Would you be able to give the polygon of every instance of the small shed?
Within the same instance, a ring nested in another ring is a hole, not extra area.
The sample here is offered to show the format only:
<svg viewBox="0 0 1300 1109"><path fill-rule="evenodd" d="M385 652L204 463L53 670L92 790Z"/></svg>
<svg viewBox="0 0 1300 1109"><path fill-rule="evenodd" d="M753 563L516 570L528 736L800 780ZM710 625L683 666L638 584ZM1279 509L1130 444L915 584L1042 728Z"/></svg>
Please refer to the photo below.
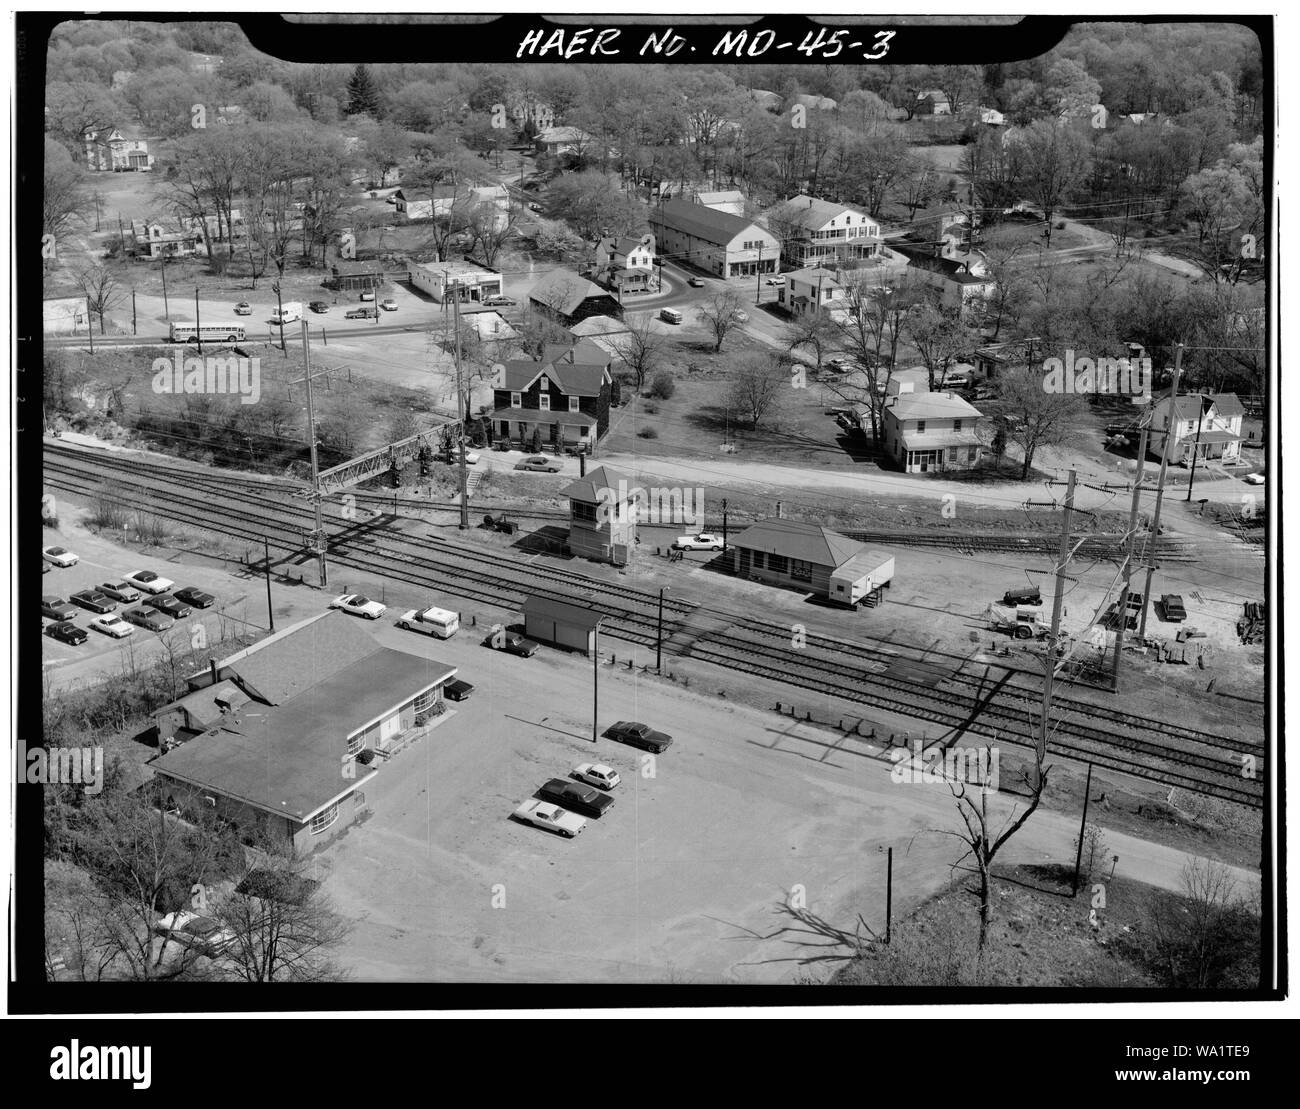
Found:
<svg viewBox="0 0 1300 1109"><path fill-rule="evenodd" d="M523 608L526 636L537 641L579 651L589 656L596 650L596 630L606 614L584 606L560 601L551 598L532 596L525 601Z"/></svg>

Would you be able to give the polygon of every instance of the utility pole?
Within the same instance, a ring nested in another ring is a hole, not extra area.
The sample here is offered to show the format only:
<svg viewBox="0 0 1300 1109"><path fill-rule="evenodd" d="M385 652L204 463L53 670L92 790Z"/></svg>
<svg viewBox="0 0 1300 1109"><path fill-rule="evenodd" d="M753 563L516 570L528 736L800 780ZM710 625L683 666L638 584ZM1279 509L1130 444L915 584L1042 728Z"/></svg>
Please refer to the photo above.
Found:
<svg viewBox="0 0 1300 1109"><path fill-rule="evenodd" d="M1194 442L1193 454L1187 494L1185 501L1191 503L1194 482L1199 452L1199 446L1204 417L1204 400L1199 403L1200 409L1198 416L1196 436Z"/></svg>
<svg viewBox="0 0 1300 1109"><path fill-rule="evenodd" d="M1151 583L1155 568L1155 557L1159 534L1160 517L1171 445L1176 420L1178 391L1184 345L1180 342L1175 348L1175 362L1171 387L1169 416L1163 435L1162 457L1157 484L1156 501L1147 543L1146 559L1147 565L1138 633L1139 641L1145 638Z"/></svg>
<svg viewBox="0 0 1300 1109"><path fill-rule="evenodd" d="M468 400L464 391L461 354L459 297L457 288L454 297L454 354L457 388L458 419L460 430L457 446L459 456L458 465L459 474L458 479L460 498L460 516L459 529L463 531L469 528L469 521L467 497L467 472L464 422L468 407Z"/></svg>
<svg viewBox="0 0 1300 1109"><path fill-rule="evenodd" d="M164 252L161 256L162 267L161 268L165 315L169 320L170 316L168 302L168 295L166 277L166 262L167 256Z"/></svg>
<svg viewBox="0 0 1300 1109"><path fill-rule="evenodd" d="M885 944L889 946L892 936L892 882L893 860L893 847L888 847L887 852L886 927Z"/></svg>
<svg viewBox="0 0 1300 1109"><path fill-rule="evenodd" d="M760 239L758 249L758 263L756 273L756 298L755 303L757 307L761 302L762 282L762 264L763 244Z"/></svg>
<svg viewBox="0 0 1300 1109"><path fill-rule="evenodd" d="M657 633L656 640L656 672L661 671L661 660L662 644L664 587L659 588Z"/></svg>
<svg viewBox="0 0 1300 1109"><path fill-rule="evenodd" d="M133 319L132 323L133 329L133 336L137 334L136 294L136 290L132 289L132 309Z"/></svg>
<svg viewBox="0 0 1300 1109"><path fill-rule="evenodd" d="M199 300L199 289L196 285L195 290L195 331L199 355L202 356L203 350L202 346L201 327Z"/></svg>
<svg viewBox="0 0 1300 1109"><path fill-rule="evenodd" d="M287 353L285 340L280 282L278 280L273 283L273 288L277 297L277 316L279 321L280 339L282 353ZM310 387L308 387L308 393L310 396ZM306 331L304 327L304 336L306 335Z"/></svg>
<svg viewBox="0 0 1300 1109"><path fill-rule="evenodd" d="M275 631L271 585L269 542L268 538L264 535L264 570L268 609L268 624L270 633Z"/></svg>
<svg viewBox="0 0 1300 1109"><path fill-rule="evenodd" d="M328 583L326 559L326 548L322 500L319 479L316 424L314 414L311 372L308 341L308 323L304 318L301 322L303 343L304 381L306 393L310 460L315 527L314 543L316 550L321 587L325 588ZM283 344L283 324L281 324L281 335Z"/></svg>
<svg viewBox="0 0 1300 1109"><path fill-rule="evenodd" d="M1067 490L1064 505L1062 531L1057 563L1055 570L1055 584L1050 633L1045 652L1044 685L1036 751L1035 786L1042 787L1042 767L1045 760L1054 680L1056 671L1057 641L1059 636L1064 592L1065 573L1070 554L1071 541L1070 529L1077 476L1076 471L1072 470L1068 474Z"/></svg>
<svg viewBox="0 0 1300 1109"><path fill-rule="evenodd" d="M727 498L722 499L723 519L723 536L723 553L726 553L727 547L728 528L727 509Z"/></svg>
<svg viewBox="0 0 1300 1109"><path fill-rule="evenodd" d="M1076 861L1072 884L1072 897L1077 896L1087 817L1090 795L1090 788L1093 765L1090 761L1088 764L1083 808L1076 855Z"/></svg>
<svg viewBox="0 0 1300 1109"><path fill-rule="evenodd" d="M1142 426L1128 526L1128 540L1123 571L1123 582L1119 607L1121 621L1117 629L1112 664L1111 688L1113 692L1118 692L1122 645L1127 627L1128 613L1127 600L1131 585L1136 546L1137 528L1141 494L1144 463L1148 444L1149 421Z"/></svg>
<svg viewBox="0 0 1300 1109"><path fill-rule="evenodd" d="M93 336L93 317L91 305L91 300L89 295L86 296L88 324L88 333L90 348L90 353L94 355Z"/></svg>
<svg viewBox="0 0 1300 1109"><path fill-rule="evenodd" d="M593 702L592 739L593 745L597 743L598 737L598 696L599 652L599 620L593 630Z"/></svg>

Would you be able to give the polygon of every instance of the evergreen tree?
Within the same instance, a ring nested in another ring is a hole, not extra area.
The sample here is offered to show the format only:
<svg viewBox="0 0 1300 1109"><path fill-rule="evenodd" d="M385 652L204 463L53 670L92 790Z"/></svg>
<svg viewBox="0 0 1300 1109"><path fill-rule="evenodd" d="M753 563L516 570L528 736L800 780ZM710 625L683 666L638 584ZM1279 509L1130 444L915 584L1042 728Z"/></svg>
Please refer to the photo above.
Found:
<svg viewBox="0 0 1300 1109"><path fill-rule="evenodd" d="M348 115L364 114L376 116L379 103L379 94L367 67L359 64L355 69L347 84L348 98Z"/></svg>

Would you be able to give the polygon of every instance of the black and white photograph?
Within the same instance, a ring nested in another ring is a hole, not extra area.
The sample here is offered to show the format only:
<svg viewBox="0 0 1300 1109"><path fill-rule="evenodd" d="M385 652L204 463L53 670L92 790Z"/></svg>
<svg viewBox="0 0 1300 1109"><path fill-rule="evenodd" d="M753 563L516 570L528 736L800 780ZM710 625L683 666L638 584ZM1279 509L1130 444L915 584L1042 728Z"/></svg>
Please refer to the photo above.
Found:
<svg viewBox="0 0 1300 1109"><path fill-rule="evenodd" d="M13 86L12 670L14 870L10 1010L19 1013L621 1008L934 1004L1167 1005L1230 1026L1235 1003L1280 1002L1288 992L1282 741L1279 320L1274 16L1217 12L866 15L828 5L825 13L657 11L18 12ZM1119 1066L1235 1068L1252 1060L1150 1057Z"/></svg>

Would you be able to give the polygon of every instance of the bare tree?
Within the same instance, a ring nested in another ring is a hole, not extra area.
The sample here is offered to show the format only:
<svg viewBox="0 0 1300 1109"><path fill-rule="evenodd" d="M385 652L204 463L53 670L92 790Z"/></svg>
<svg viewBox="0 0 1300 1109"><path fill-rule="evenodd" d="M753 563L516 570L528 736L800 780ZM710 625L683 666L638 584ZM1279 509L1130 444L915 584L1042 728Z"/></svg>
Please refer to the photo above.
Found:
<svg viewBox="0 0 1300 1109"><path fill-rule="evenodd" d="M959 839L966 845L966 851L953 864L955 868L968 858L974 863L978 875L979 917L979 952L982 959L987 945L992 906L992 866L997 855L1014 834L1020 830L1040 805L1050 769L1044 766L1041 759L1036 758L1033 767L1022 770L1021 779L1028 795L1028 803L1017 813L1015 809L999 827L995 829L996 817L989 813L989 794L997 791L987 772L973 787L965 781L948 780L963 827L962 831L940 830L944 834ZM989 766L994 755L989 744L985 749L984 767Z"/></svg>
<svg viewBox="0 0 1300 1109"><path fill-rule="evenodd" d="M633 374L637 391L641 391L647 379L661 361L667 342L664 336L653 329L651 315L645 314L639 318L625 320L626 332L610 338L609 342L618 356Z"/></svg>
<svg viewBox="0 0 1300 1109"><path fill-rule="evenodd" d="M1028 478L1036 452L1042 447L1056 445L1067 441L1075 431L1087 403L1079 394L1047 391L1044 387L1044 375L1030 367L1010 369L1000 376L994 417L1002 420L1008 438L1022 449L1021 480Z"/></svg>
<svg viewBox="0 0 1300 1109"><path fill-rule="evenodd" d="M787 350L792 352L802 347L810 347L815 354L817 371L820 371L825 354L832 348L839 334L828 312L821 311L813 311L797 316L785 325L781 336L787 344Z"/></svg>
<svg viewBox="0 0 1300 1109"><path fill-rule="evenodd" d="M755 352L746 355L737 361L731 386L727 394L730 407L747 418L754 429L769 414L784 390L790 387L790 380L775 355L764 352Z"/></svg>
<svg viewBox="0 0 1300 1109"><path fill-rule="evenodd" d="M1236 895L1236 886L1228 867L1214 859L1190 859L1181 874L1182 899L1159 898L1153 903L1150 915L1155 955L1159 971L1168 985L1182 988L1203 989L1222 986L1234 965L1242 961L1243 953L1258 944L1258 919L1252 920L1248 905Z"/></svg>
<svg viewBox="0 0 1300 1109"><path fill-rule="evenodd" d="M1017 176L1044 213L1046 245L1050 248L1053 215L1072 190L1087 176L1091 162L1091 144L1076 126L1054 119L1042 119L1006 138L1013 152L1015 170L1011 176Z"/></svg>
<svg viewBox="0 0 1300 1109"><path fill-rule="evenodd" d="M968 349L972 336L963 323L961 307L947 307L933 300L919 306L905 321L904 333L921 358L928 372L929 388L933 391L940 389L949 368Z"/></svg>
<svg viewBox="0 0 1300 1109"><path fill-rule="evenodd" d="M76 283L86 297L90 311L99 316L101 336L105 333L105 313L120 302L121 294L116 273L107 266L94 265L83 268L75 276Z"/></svg>
<svg viewBox="0 0 1300 1109"><path fill-rule="evenodd" d="M513 235L520 213L518 205L511 203L504 211L492 201L484 201L471 206L467 214L465 229L472 239L471 250L475 251L486 265L494 266L497 258L505 244Z"/></svg>
<svg viewBox="0 0 1300 1109"><path fill-rule="evenodd" d="M743 300L735 290L727 289L716 294L699 307L699 311L714 339L714 353L720 352L726 337L733 330L741 326L736 314L742 310Z"/></svg>
<svg viewBox="0 0 1300 1109"><path fill-rule="evenodd" d="M232 891L213 905L213 916L230 938L223 948L220 961L222 975L249 982L316 982L341 980L346 974L333 960L332 953L351 931L351 926L335 912L299 856L273 853L250 866Z"/></svg>

